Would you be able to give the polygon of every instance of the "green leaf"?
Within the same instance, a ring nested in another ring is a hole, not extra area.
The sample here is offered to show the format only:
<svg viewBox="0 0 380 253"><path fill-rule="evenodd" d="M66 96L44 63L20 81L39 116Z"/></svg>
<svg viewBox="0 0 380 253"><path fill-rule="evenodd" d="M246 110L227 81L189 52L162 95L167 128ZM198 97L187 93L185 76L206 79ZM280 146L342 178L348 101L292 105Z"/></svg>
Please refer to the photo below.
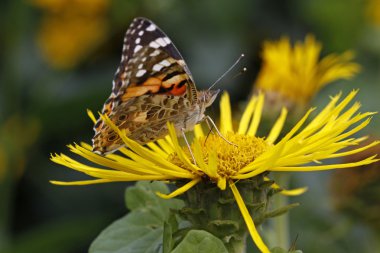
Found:
<svg viewBox="0 0 380 253"><path fill-rule="evenodd" d="M210 233L202 230L190 230L181 242L171 253L229 253L221 240Z"/></svg>
<svg viewBox="0 0 380 253"><path fill-rule="evenodd" d="M183 206L183 202L176 199L172 199L166 200L159 197L155 194L156 190L167 194L168 190L166 185L160 182L138 182L135 186L129 187L126 191L126 206L131 209L130 213L113 223L99 234L90 247L89 252L94 253L156 253L162 246L163 230L164 222L168 220L171 212L170 209L178 209Z"/></svg>
<svg viewBox="0 0 380 253"><path fill-rule="evenodd" d="M170 253L173 247L174 243L173 237L173 233L177 231L179 226L176 215L177 214L171 213L168 219L164 224L163 239L163 253Z"/></svg>
<svg viewBox="0 0 380 253"><path fill-rule="evenodd" d="M164 223L163 240L163 253L170 253L172 246L173 243L172 236L173 233L171 225L167 222Z"/></svg>
<svg viewBox="0 0 380 253"><path fill-rule="evenodd" d="M159 197L154 193L158 192L165 193L165 194L169 192L168 187L164 183L156 181L154 182L145 182L141 181L136 183L135 187L131 187L127 188L125 196L126 204L127 208L132 211L134 210L149 211L159 219L165 221L168 217L171 209L178 209L182 208L184 204L181 200L175 199L166 200Z"/></svg>

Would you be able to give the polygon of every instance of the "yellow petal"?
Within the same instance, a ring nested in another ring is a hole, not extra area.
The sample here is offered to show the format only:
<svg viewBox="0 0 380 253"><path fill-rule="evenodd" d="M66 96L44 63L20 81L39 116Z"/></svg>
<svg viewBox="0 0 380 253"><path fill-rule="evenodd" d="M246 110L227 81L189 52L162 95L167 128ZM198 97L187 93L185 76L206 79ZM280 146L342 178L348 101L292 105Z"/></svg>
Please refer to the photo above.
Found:
<svg viewBox="0 0 380 253"><path fill-rule="evenodd" d="M158 192L156 192L157 195L162 198L167 199L173 198L181 194L182 194L191 188L199 182L201 181L201 178L199 177L197 177L195 178L183 186L181 187L169 194L165 194Z"/></svg>
<svg viewBox="0 0 380 253"><path fill-rule="evenodd" d="M52 184L64 186L81 185L87 185L103 183L108 183L113 181L106 179L94 179L96 180L92 180L74 181L69 182L57 181L54 180L48 181Z"/></svg>
<svg viewBox="0 0 380 253"><path fill-rule="evenodd" d="M246 134L247 130L248 130L249 124L251 120L257 101L257 96L253 96L250 100L244 111L244 112L240 121L238 132L240 134Z"/></svg>
<svg viewBox="0 0 380 253"><path fill-rule="evenodd" d="M187 169L181 168L171 163L157 154L147 148L144 147L137 143L137 142L130 139L126 136L124 130L123 132L118 128L115 125L106 115L100 115L102 119L103 120L116 132L117 132L123 141L127 146L129 148L134 152L139 155L142 159L138 160L141 162L146 163L148 166L150 162L159 166L160 166L164 169L166 169L167 173L170 174L175 171L182 173L188 173Z"/></svg>
<svg viewBox="0 0 380 253"><path fill-rule="evenodd" d="M201 169L191 163L189 159L182 149L182 148L179 144L177 136L176 131L173 124L169 122L167 124L169 132L169 134L173 143L174 149L178 156L180 160L184 163L186 167L190 169L195 173L196 173Z"/></svg>
<svg viewBox="0 0 380 253"><path fill-rule="evenodd" d="M225 190L226 188L226 178L224 177L219 177L217 183L218 188L222 189L220 190Z"/></svg>
<svg viewBox="0 0 380 253"><path fill-rule="evenodd" d="M169 154L163 149L155 143L153 142L151 142L146 144L148 147L152 149L152 151L156 152L158 154L162 157L166 159L167 158Z"/></svg>
<svg viewBox="0 0 380 253"><path fill-rule="evenodd" d="M379 161L380 159L373 159L377 156L375 155L358 162L339 164L320 165L318 166L304 166L290 167L292 166L286 167L278 167L270 169L268 170L273 171L292 171L303 172L318 171L334 169L340 169L358 167L360 166L370 164Z"/></svg>
<svg viewBox="0 0 380 253"><path fill-rule="evenodd" d="M255 108L252 121L249 128L247 132L247 135L255 136L260 122L263 108L264 102L264 95L265 94L261 93L258 95L258 99L257 104Z"/></svg>
<svg viewBox="0 0 380 253"><path fill-rule="evenodd" d="M237 188L233 182L231 181L229 184L235 198L237 204L241 212L247 226L249 232L255 244L259 249L261 252L266 253L270 253L270 251L263 241L256 229L255 225L243 200Z"/></svg>
<svg viewBox="0 0 380 253"><path fill-rule="evenodd" d="M96 119L92 111L88 109L87 108L87 113L90 118L93 122L95 124L97 120Z"/></svg>
<svg viewBox="0 0 380 253"><path fill-rule="evenodd" d="M198 139L196 138L195 137L193 144L194 149L193 150L195 158L195 159L197 162L197 164L200 168L205 174L210 175L211 173L208 166L205 162L203 158L202 149Z"/></svg>
<svg viewBox="0 0 380 253"><path fill-rule="evenodd" d="M171 140L170 141L169 143L168 139L170 139L170 138L171 137L167 136L169 138L162 139L160 139L156 141L159 146L168 154L170 154L174 152L174 150Z"/></svg>
<svg viewBox="0 0 380 253"><path fill-rule="evenodd" d="M212 178L219 178L217 171L218 171L217 158L217 154L215 150L214 150L209 153L209 163L208 161L209 168L208 172L209 172L208 176Z"/></svg>
<svg viewBox="0 0 380 253"><path fill-rule="evenodd" d="M194 130L194 134L196 138L199 138L204 136L204 134L201 124L197 124L196 126L195 124Z"/></svg>
<svg viewBox="0 0 380 253"><path fill-rule="evenodd" d="M284 107L283 106L281 113L280 117L279 117L274 125L271 130L269 136L268 134L267 142L271 144L273 144L277 139L282 130L284 124L286 120L287 113L287 109Z"/></svg>
<svg viewBox="0 0 380 253"><path fill-rule="evenodd" d="M302 188L298 188L287 190L283 190L279 193L286 196L296 196L301 195L307 191L308 189L308 187L300 187Z"/></svg>
<svg viewBox="0 0 380 253"><path fill-rule="evenodd" d="M360 148L353 149L349 151L338 153L336 153L329 155L329 158L334 158L346 156L358 153L370 148L379 144L380 142L380 141L375 141L367 145Z"/></svg>
<svg viewBox="0 0 380 253"><path fill-rule="evenodd" d="M231 131L233 131L232 121L231 112L231 108L230 101L228 93L224 92L221 97L220 106L220 129L221 133L225 133Z"/></svg>
<svg viewBox="0 0 380 253"><path fill-rule="evenodd" d="M273 183L271 186L271 188L276 189L280 189L281 187L282 191L279 193L286 196L295 196L300 195L302 194L308 190L308 187L303 187L289 190L285 189L284 189L277 184L278 183ZM264 178L265 181L269 181L270 179L267 177Z"/></svg>

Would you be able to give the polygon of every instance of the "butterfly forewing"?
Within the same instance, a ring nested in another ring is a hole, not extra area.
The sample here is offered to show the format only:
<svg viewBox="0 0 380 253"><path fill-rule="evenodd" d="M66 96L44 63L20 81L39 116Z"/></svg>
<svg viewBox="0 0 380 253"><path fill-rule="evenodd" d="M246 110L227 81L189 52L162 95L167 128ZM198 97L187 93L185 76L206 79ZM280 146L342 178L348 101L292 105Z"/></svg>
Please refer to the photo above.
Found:
<svg viewBox="0 0 380 253"><path fill-rule="evenodd" d="M165 33L152 22L144 18L135 18L128 29L125 35L121 61L114 78L113 85L113 94L116 95L121 87L129 85L130 78L135 77L131 71L132 70L131 65L138 66L142 63L144 67L147 63L159 63L161 59L165 59L164 56L169 56L179 62L191 81L193 81L192 76L181 55L177 49ZM142 69L149 71L148 67ZM144 51L144 55L140 53Z"/></svg>

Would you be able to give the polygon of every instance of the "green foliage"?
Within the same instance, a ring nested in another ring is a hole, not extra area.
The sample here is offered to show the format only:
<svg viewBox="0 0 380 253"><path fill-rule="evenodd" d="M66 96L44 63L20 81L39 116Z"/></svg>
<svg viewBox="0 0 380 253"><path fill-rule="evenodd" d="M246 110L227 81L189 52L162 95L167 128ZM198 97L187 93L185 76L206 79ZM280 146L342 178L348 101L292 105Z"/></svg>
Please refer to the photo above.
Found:
<svg viewBox="0 0 380 253"><path fill-rule="evenodd" d="M75 220L61 219L42 225L24 233L16 239L13 244L8 245L8 247L0 247L0 253L22 253L29 252L27 253L48 252L60 253L75 252L79 248L85 249L87 247L87 242L93 239L95 235L94 231L98 231L108 222L99 214L95 215L90 215L79 217ZM2 240L6 238L1 238Z"/></svg>
<svg viewBox="0 0 380 253"><path fill-rule="evenodd" d="M181 242L171 253L228 253L228 252L224 245L222 241L208 232L201 230L190 230Z"/></svg>
<svg viewBox="0 0 380 253"><path fill-rule="evenodd" d="M168 221L172 209L180 209L183 205L182 201L175 199L166 200L158 197L155 192L159 191L163 193L167 193L168 189L162 182L138 182L135 186L127 188L125 196L126 204L131 212L113 223L102 232L95 240L90 247L89 253L113 253L117 252L130 253L140 253L156 252L162 247L164 222Z"/></svg>
<svg viewBox="0 0 380 253"><path fill-rule="evenodd" d="M228 252L222 241L210 233L202 230L190 230L183 238L178 236L178 227L179 225L176 216L172 210L177 210L183 207L183 201L176 199L172 199L166 200L158 197L155 192L167 193L168 189L166 185L160 182L138 182L136 185L127 189L125 196L127 208L132 211L113 223L102 232L100 234L91 245L89 253L114 253L118 252L129 253L140 253L158 252L161 250L165 253L194 252L221 253ZM174 238L181 240L176 247ZM175 246L174 251L170 250ZM185 233L185 230L180 231Z"/></svg>

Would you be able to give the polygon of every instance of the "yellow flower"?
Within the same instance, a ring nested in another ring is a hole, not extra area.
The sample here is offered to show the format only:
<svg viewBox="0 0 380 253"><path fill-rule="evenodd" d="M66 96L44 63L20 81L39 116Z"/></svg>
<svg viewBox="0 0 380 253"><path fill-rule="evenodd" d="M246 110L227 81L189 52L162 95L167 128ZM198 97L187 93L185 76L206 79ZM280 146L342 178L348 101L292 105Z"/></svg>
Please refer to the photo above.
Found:
<svg viewBox="0 0 380 253"><path fill-rule="evenodd" d="M359 113L360 103L354 103L348 106L358 91L353 91L346 97L341 100L341 94L334 96L325 108L308 123L306 123L314 109L310 109L300 121L279 141L277 141L287 116L287 110L284 108L268 135L264 137L258 137L257 133L264 104L264 94L252 97L242 116L238 129L233 129L231 108L228 94L223 94L221 101L221 120L220 130L227 138L238 146L229 144L216 135L212 135L206 138L200 126L196 126L194 130L195 137L191 145L196 164L193 163L187 147L180 146L173 124L168 124L170 132L169 136L143 147L127 137L124 132L119 130L107 117L101 116L122 138L127 148L120 149L120 154L109 154L104 157L93 153L90 145L83 143L79 145L68 145L71 151L83 157L96 165L90 166L77 161L63 154L52 155L51 159L55 162L84 173L97 179L71 182L50 181L59 185L81 185L119 181L158 180L172 181L177 180L185 181L184 185L168 195L157 193L164 198L170 198L180 195L199 183L206 181L215 183L222 190L231 189L252 238L261 252L270 252L257 231L251 216L236 184L267 172L286 171L293 172L314 171L354 167L372 163L378 160L374 156L350 163L334 163L335 159L325 165L324 160L355 154L378 144L377 140L365 146L347 151L341 151L347 147L356 145L365 139L352 137L370 122L371 112ZM95 120L94 114L89 113L90 117Z"/></svg>
<svg viewBox="0 0 380 253"><path fill-rule="evenodd" d="M269 99L276 101L281 100L281 106L284 104L290 106L296 104L305 106L318 91L329 83L339 79L349 79L359 72L360 66L352 61L354 55L352 51L347 51L339 55L331 54L319 60L322 47L315 39L313 35L307 35L304 42L298 42L292 47L288 37L284 37L275 42L271 41L264 42L262 54L262 67L255 82L255 88L263 91L269 95Z"/></svg>
<svg viewBox="0 0 380 253"><path fill-rule="evenodd" d="M56 68L66 69L74 67L79 63L87 56L98 46L103 42L106 37L108 28L106 15L109 4L109 0L52 0L32 0L32 4L44 10L41 25L38 32L36 40L43 56L49 64Z"/></svg>
<svg viewBox="0 0 380 253"><path fill-rule="evenodd" d="M370 0L366 2L366 4L365 13L367 18L370 23L376 26L379 26L380 24L380 1L378 0Z"/></svg>

